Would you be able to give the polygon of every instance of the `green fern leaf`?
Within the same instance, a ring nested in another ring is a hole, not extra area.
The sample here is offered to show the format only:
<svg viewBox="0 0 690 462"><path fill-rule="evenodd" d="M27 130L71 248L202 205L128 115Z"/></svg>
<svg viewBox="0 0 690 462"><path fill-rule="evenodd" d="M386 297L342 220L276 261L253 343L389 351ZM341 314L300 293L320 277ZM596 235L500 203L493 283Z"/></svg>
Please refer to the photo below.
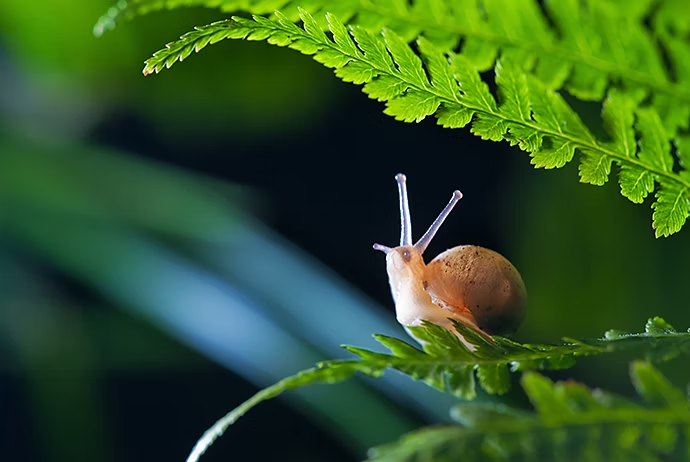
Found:
<svg viewBox="0 0 690 462"><path fill-rule="evenodd" d="M509 127L501 118L483 114L477 114L471 129L471 133L481 137L482 140L501 141L504 137L504 135Z"/></svg>
<svg viewBox="0 0 690 462"><path fill-rule="evenodd" d="M453 409L452 416L463 425L426 428L404 436L400 441L371 450L369 460L379 462L398 462L424 460L444 461L467 460L559 460L614 461L641 460L647 461L686 460L690 455L686 437L690 431L690 406L680 389L674 388L665 377L648 363L635 361L631 366L630 375L638 394L647 403L646 407L598 390L592 390L575 382L555 383L535 372L528 372L522 376L522 386L535 409L535 413L528 413L493 404L462 404Z"/></svg>
<svg viewBox="0 0 690 462"><path fill-rule="evenodd" d="M690 333L678 333L664 320L658 317L648 320L644 333L628 334L609 331L603 339L587 340L571 340L562 345L540 345L520 344L501 337L493 337L493 341L489 341L469 328L454 322L455 329L474 350L470 349L455 333L430 323L417 327L409 327L412 333L423 345L421 350L403 341L383 335L375 335L376 340L388 349L388 354L351 346L343 347L358 356L358 360L337 360L320 363L317 367L297 374L261 391L220 420L203 435L188 460L194 462L219 435L252 407L285 391L315 383L333 383L350 378L357 372L372 377L379 377L388 369L396 370L441 391L452 394L466 400L473 400L476 395L475 373L482 389L491 394L505 394L510 386L509 366L512 371L546 370L563 369L573 365L577 356L600 354L636 348L644 350L652 360L668 360L682 352L690 354ZM538 407L549 403L534 404Z"/></svg>
<svg viewBox="0 0 690 462"><path fill-rule="evenodd" d="M640 109L636 112L637 120L637 128L640 135L640 143L639 158L661 171L669 173L673 171L674 160L670 150L670 143L664 127L660 118L656 112L647 108L648 109Z"/></svg>
<svg viewBox="0 0 690 462"><path fill-rule="evenodd" d="M521 72L516 72L515 68L504 69L504 65L500 61L496 67L496 81L499 90L499 94L502 104L502 113L508 118L525 122L531 122L531 107L526 75Z"/></svg>
<svg viewBox="0 0 690 462"><path fill-rule="evenodd" d="M592 151L583 151L581 163L579 167L580 178L581 182L599 186L605 184L608 180L611 170L612 158L607 155Z"/></svg>
<svg viewBox="0 0 690 462"><path fill-rule="evenodd" d="M613 91L607 97L603 105L602 117L606 131L612 136L613 140L612 144L614 149L626 157L634 157L636 153L636 144L635 133L633 129L634 116L633 112L635 108L634 102L629 98L617 91Z"/></svg>
<svg viewBox="0 0 690 462"><path fill-rule="evenodd" d="M482 388L491 394L503 395L510 389L510 381L508 369L499 364L495 364L493 365L482 365L477 367L477 377Z"/></svg>
<svg viewBox="0 0 690 462"><path fill-rule="evenodd" d="M496 65L497 101L466 55L445 52L429 39L421 38L417 41L419 53L415 52L402 37L388 28L376 36L361 26L346 27L335 15L325 15L330 37L321 29L317 20L303 9L298 10L304 26L299 28L280 12L275 13L275 21L256 16L253 20L238 18L198 28L155 54L147 63L143 73L157 72L209 44L227 38L265 39L272 43L293 48L334 69L337 76L346 81L364 85L364 92L386 104L385 113L405 122L419 122L433 114L444 127L461 127L471 122L471 132L484 139L496 141L505 140L531 153L534 166L548 168L561 167L572 159L576 150L581 151L580 181L601 186L608 180L613 162L622 167L619 177L622 194L634 202L642 202L658 183L652 223L659 237L679 231L690 212L690 177L685 170L674 172L669 133L659 114L651 107L641 108L633 92L611 91L604 104L602 119L612 141L597 140L560 95L513 61L517 53L505 54Z"/></svg>
<svg viewBox="0 0 690 462"><path fill-rule="evenodd" d="M496 112L497 108L496 102L490 92L487 84L481 79L479 74L470 64L464 55L449 55L452 69L456 78L459 83L463 96L462 101L465 106L471 108L490 114Z"/></svg>
<svg viewBox="0 0 690 462"><path fill-rule="evenodd" d="M564 167L562 166L571 161L574 155L576 145L569 141L559 140L552 140L551 146L542 146L541 149L535 150L532 154L531 164L538 168L544 168L548 169Z"/></svg>
<svg viewBox="0 0 690 462"><path fill-rule="evenodd" d="M392 100L388 103L384 113L393 117L397 120L407 122L419 122L429 115L433 115L440 106L441 102L438 98L425 92L422 92L411 89L406 93L404 97L399 97Z"/></svg>
<svg viewBox="0 0 690 462"><path fill-rule="evenodd" d="M621 166L619 181L621 188L621 193L630 200L635 203L642 203L649 193L653 191L655 185L653 175L648 171L640 167L625 164Z"/></svg>
<svg viewBox="0 0 690 462"><path fill-rule="evenodd" d="M638 158L647 164L667 173L671 173L673 166L673 158L670 152L670 144L660 119L656 112L641 108L637 113L637 127L641 135ZM654 181L655 177L651 171L637 165L621 164L620 178L621 192L633 202L642 203L649 193L653 191L655 185ZM626 143L635 142L634 133L625 129ZM625 120L630 121L633 115L632 110L628 109L625 114ZM635 157L634 150L630 157Z"/></svg>
<svg viewBox="0 0 690 462"><path fill-rule="evenodd" d="M460 106L451 105L450 109L444 105L442 105L437 114L439 124L446 128L461 128L467 125L471 121L474 114L474 111L468 109Z"/></svg>
<svg viewBox="0 0 690 462"><path fill-rule="evenodd" d="M654 368L648 363L641 362L636 364L634 372L631 376L636 390L649 406L659 408L671 408L678 407L681 409L688 406L686 398L682 392L674 387Z"/></svg>
<svg viewBox="0 0 690 462"><path fill-rule="evenodd" d="M657 201L651 206L654 208L653 219L653 226L656 231L657 237L670 235L680 230L685 223L690 213L690 201L687 196L690 192L689 188L685 186L669 185L659 190L656 194Z"/></svg>

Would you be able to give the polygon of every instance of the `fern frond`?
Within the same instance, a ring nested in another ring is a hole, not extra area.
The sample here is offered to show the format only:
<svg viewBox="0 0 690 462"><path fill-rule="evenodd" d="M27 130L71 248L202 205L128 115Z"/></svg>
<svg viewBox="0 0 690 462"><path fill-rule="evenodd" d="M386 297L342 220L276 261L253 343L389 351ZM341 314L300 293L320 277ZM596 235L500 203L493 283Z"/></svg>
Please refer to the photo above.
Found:
<svg viewBox="0 0 690 462"><path fill-rule="evenodd" d="M647 0L628 1L623 9L617 2L566 0L546 1L543 11L536 0L415 0L411 2L392 0L231 0L121 0L98 20L94 30L98 36L120 21L158 10L194 6L199 6L264 15L280 9L293 22L298 20L298 6L307 9L312 15L332 13L344 21L377 32L383 27L393 30L409 42L423 34L444 51L451 51L462 41L462 52L480 72L491 69L497 56L506 57L532 71L551 89L565 88L577 97L588 100L600 100L609 86L641 90L654 96L653 103L671 135L680 127L687 127L690 110L690 72L687 65L690 51L684 38L673 33L678 29L668 22L687 13L679 8L652 8L652 2ZM675 79L671 78L664 65L664 59L657 43L657 36L673 67ZM646 20L654 26L651 31L645 25Z"/></svg>
<svg viewBox="0 0 690 462"><path fill-rule="evenodd" d="M357 372L373 377L380 377L387 369L393 369L440 390L468 400L476 396L475 373L481 387L490 394L504 394L510 387L509 366L512 371L564 369L573 366L576 356L592 355L642 347L651 359L666 360L682 352L690 353L690 333L678 333L662 318L652 318L647 323L644 333L632 334L608 331L603 339L589 340L571 340L562 345L540 345L520 344L501 337L493 337L493 343L463 325L455 323L456 331L475 348L473 352L452 332L430 323L410 328L414 336L424 344L422 350L400 340L377 334L376 338L390 353L380 353L357 347L345 346L347 350L357 355L360 359L327 361L261 391L220 420L203 435L189 457L188 462L194 461L232 424L252 407L285 391L315 383L334 383L350 378Z"/></svg>
<svg viewBox="0 0 690 462"><path fill-rule="evenodd" d="M690 456L690 410L688 402L682 391L672 386L668 380L647 362L633 362L630 371L632 382L646 407L598 390L591 390L583 385L573 382L555 383L533 371L523 375L521 383L536 412L532 413L514 410L503 406L483 404L462 404L454 409L455 418L464 425L429 428L409 434L399 441L370 451L370 462L399 462L423 460L445 461L532 460L613 461L650 461L687 460Z"/></svg>
<svg viewBox="0 0 690 462"><path fill-rule="evenodd" d="M146 63L144 74L158 72L208 45L227 38L267 41L278 46L286 46L315 57L316 61L335 69L336 75L345 81L364 85L364 93L386 103L385 113L405 122L419 121L433 114L444 127L459 128L473 120L471 132L484 139L498 141L505 139L532 154L532 165L545 168L561 167L572 159L577 148L581 152L580 177L582 182L600 185L607 182L613 161L622 167L620 179L622 194L636 202L641 202L658 182L653 223L657 236L666 236L680 230L690 213L690 178L684 170L681 174L674 172L669 137L659 116L653 108L638 108L635 100L623 92L612 90L606 100L602 116L612 141L597 140L560 95L504 56L495 67L498 103L466 54L443 53L430 41L422 37L417 42L419 53L414 52L403 38L387 28L379 35L358 26L348 28L333 15L327 15L331 37L327 36L312 16L304 10L299 10L304 27L298 27L280 12L276 12L277 21L257 16L250 20L237 17L195 29L156 53ZM638 149L636 135L641 138Z"/></svg>

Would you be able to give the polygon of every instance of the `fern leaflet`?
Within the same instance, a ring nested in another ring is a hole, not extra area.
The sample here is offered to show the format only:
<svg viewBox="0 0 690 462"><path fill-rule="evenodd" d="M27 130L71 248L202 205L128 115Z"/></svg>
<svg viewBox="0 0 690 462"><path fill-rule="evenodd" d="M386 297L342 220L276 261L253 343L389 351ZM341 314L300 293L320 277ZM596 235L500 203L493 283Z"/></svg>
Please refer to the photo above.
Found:
<svg viewBox="0 0 690 462"><path fill-rule="evenodd" d="M657 236L667 236L680 230L690 213L690 179L685 171L675 173L667 134L658 115L651 107L637 110L635 100L623 92L612 90L606 100L602 116L612 141L597 140L558 93L548 88L532 74L526 73L508 58L501 58L495 69L500 105L465 54L443 53L430 41L422 37L418 41L419 55L404 40L390 29L376 35L359 26L348 28L333 15L326 15L332 39L326 35L313 17L304 10L299 10L305 27L301 28L276 11L277 22L256 15L253 20L236 18L197 28L158 52L147 61L144 73L158 72L208 45L227 38L267 41L278 46L287 46L314 57L316 61L335 69L336 75L345 81L364 85L364 92L373 98L387 103L385 113L405 122L419 121L433 114L444 127L459 128L472 121L471 132L483 139L498 141L505 139L532 154L532 163L537 167L551 168L561 166L573 159L575 149L581 150L580 178L582 182L600 185L607 181L613 161L621 166L621 192L638 203L659 183L654 205L653 224ZM636 134L640 136L641 148L637 149Z"/></svg>
<svg viewBox="0 0 690 462"><path fill-rule="evenodd" d="M575 382L555 383L533 371L523 375L521 382L537 413L531 413L511 409L504 406L484 404L461 404L454 409L454 417L464 425L426 428L406 435L401 441L370 450L370 461L383 462L398 462L424 460L445 461L468 460L480 461L489 460L655 461L668 460L686 460L690 455L690 410L688 401L681 390L674 388L663 375L646 362L633 362L630 372L633 385L647 405L643 406L600 390L592 390Z"/></svg>
<svg viewBox="0 0 690 462"><path fill-rule="evenodd" d="M416 338L423 342L423 351L398 339L380 335L374 337L391 352L381 353L350 346L343 347L358 356L358 360L336 360L320 363L314 368L299 373L261 391L214 424L201 438L188 458L188 462L197 461L203 452L232 424L252 407L285 391L315 383L334 383L350 378L357 372L373 377L379 377L388 369L394 369L435 388L467 400L473 399L476 395L475 373L481 387L490 394L504 394L510 387L509 366L512 371L562 369L570 367L574 364L576 356L591 355L642 347L650 359L667 360L682 352L690 353L690 333L677 333L670 324L660 318L652 318L647 323L644 333L632 334L610 331L602 339L590 340L570 340L564 345L540 345L520 344L501 337L494 337L491 343L471 329L455 322L455 330L476 349L472 352L455 334L441 327L428 323L423 326L410 328Z"/></svg>

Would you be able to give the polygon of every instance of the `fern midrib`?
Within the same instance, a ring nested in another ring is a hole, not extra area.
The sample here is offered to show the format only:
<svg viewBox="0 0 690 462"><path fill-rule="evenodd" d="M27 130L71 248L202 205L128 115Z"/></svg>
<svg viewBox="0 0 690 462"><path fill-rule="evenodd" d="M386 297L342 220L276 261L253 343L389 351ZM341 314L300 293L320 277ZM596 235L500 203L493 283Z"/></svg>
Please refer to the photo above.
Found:
<svg viewBox="0 0 690 462"><path fill-rule="evenodd" d="M680 97L690 104L690 89L679 84L668 81L655 80L648 75L631 68L623 68L614 63L594 57L575 53L569 50L549 44L544 45L540 43L514 39L500 35L488 33L482 30L466 30L454 24L439 20L435 22L429 22L422 19L412 18L410 14L400 14L399 12L376 6L365 0L360 0L361 9L367 10L385 17L395 16L396 19L421 28L423 30L429 30L439 26L449 33L481 39L503 46L510 46L528 50L536 54L547 54L566 62L586 65L612 75L629 80L674 97Z"/></svg>

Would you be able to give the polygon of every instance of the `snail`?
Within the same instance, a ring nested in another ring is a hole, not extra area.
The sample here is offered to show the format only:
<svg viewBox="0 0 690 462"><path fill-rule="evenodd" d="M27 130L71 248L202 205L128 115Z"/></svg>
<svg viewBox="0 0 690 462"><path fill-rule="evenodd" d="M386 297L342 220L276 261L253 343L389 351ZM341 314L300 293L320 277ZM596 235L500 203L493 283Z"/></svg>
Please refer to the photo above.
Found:
<svg viewBox="0 0 690 462"><path fill-rule="evenodd" d="M398 322L404 326L418 326L424 320L446 328L454 333L452 319L474 330L490 341L492 335L504 335L516 331L525 316L527 301L526 290L520 274L510 262L497 252L474 245L461 245L442 252L428 264L424 262L423 253L445 220L462 196L460 191L454 191L451 199L423 236L412 245L411 221L405 175L399 173L395 178L398 184L401 224L400 246L393 248L374 243L373 249L386 253L387 271ZM471 350L475 349L458 334L460 338Z"/></svg>

